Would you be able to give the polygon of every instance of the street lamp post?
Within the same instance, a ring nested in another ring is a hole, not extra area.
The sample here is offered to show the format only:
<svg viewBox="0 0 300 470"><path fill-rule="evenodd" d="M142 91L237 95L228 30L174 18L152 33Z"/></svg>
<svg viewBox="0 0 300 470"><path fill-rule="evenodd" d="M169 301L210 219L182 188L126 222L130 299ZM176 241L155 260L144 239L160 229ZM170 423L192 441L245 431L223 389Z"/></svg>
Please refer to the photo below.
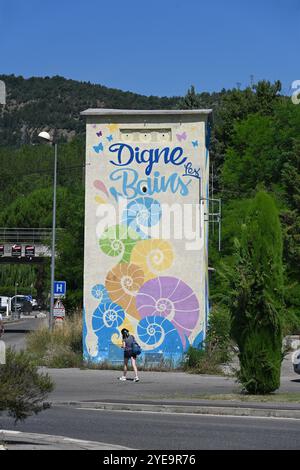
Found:
<svg viewBox="0 0 300 470"><path fill-rule="evenodd" d="M54 291L55 269L55 255L56 233L56 204L57 182L57 143L53 142L53 140L50 135L46 132L41 132L38 136L42 139L46 140L54 145L54 171L53 194L53 206L52 229L52 238L51 261L51 292L50 303L49 326L49 330L51 331L53 326L54 310Z"/></svg>

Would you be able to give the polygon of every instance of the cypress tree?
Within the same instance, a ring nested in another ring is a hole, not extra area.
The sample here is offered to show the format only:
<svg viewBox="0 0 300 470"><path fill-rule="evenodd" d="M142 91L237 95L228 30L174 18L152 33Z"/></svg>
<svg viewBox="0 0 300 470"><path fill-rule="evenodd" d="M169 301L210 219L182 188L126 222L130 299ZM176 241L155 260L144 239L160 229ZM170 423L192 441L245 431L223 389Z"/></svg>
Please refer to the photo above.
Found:
<svg viewBox="0 0 300 470"><path fill-rule="evenodd" d="M272 392L280 387L280 373L282 358L282 334L281 321L283 282L282 245L282 236L278 212L272 197L263 191L257 193L249 211L246 223L242 227L241 241L236 241L236 255L235 274L232 279L233 294L231 303L232 323L232 334L239 348L240 370L238 374L238 378L248 393L255 394L264 394Z"/></svg>

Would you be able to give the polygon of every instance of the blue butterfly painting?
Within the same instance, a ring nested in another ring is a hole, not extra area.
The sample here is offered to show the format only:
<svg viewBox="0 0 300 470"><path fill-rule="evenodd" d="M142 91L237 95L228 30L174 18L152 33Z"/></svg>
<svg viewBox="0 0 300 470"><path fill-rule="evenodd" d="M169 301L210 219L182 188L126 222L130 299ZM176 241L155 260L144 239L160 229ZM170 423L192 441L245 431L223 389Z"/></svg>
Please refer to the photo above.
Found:
<svg viewBox="0 0 300 470"><path fill-rule="evenodd" d="M104 150L103 144L100 142L98 145L94 146L93 147L94 151L98 154Z"/></svg>
<svg viewBox="0 0 300 470"><path fill-rule="evenodd" d="M198 147L199 143L197 139L196 141L192 141L192 143L194 147L194 148Z"/></svg>
<svg viewBox="0 0 300 470"><path fill-rule="evenodd" d="M108 135L110 136L107 136L107 139L110 143L113 139L113 136L112 135Z"/></svg>

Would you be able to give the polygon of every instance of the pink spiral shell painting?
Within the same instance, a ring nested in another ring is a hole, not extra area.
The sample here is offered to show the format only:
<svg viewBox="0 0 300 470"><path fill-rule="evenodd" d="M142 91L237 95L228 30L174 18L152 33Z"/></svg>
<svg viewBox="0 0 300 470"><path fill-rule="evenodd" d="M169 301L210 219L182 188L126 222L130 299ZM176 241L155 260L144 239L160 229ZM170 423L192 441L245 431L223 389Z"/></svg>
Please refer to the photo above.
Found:
<svg viewBox="0 0 300 470"><path fill-rule="evenodd" d="M155 315L167 318L176 328L180 336L183 346L185 346L187 340L197 324L199 317L199 302L193 290L183 281L175 277L161 276L148 281L142 286L137 295L136 300L136 304L139 314L143 318Z"/></svg>

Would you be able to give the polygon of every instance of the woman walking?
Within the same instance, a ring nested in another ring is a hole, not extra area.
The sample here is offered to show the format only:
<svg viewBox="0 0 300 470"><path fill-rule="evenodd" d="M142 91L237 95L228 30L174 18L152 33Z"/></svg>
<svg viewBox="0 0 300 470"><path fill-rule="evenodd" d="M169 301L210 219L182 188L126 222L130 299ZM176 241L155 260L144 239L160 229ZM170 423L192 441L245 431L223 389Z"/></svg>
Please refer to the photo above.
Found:
<svg viewBox="0 0 300 470"><path fill-rule="evenodd" d="M135 382L139 382L139 380L136 362L136 354L133 353L133 344L135 343L135 339L133 335L130 334L128 330L124 328L124 329L121 330L122 338L122 347L124 350L124 371L123 376L118 379L125 382L127 379L126 377L128 369L128 360L131 359L131 361L135 374L135 378L132 380Z"/></svg>

